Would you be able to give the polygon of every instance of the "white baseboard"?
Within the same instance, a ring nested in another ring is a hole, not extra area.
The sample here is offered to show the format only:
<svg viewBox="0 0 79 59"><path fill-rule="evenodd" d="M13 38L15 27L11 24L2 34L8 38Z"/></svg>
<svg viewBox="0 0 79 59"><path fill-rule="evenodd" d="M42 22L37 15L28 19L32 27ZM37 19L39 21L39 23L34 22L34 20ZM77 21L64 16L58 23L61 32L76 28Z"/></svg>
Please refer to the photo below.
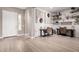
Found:
<svg viewBox="0 0 79 59"><path fill-rule="evenodd" d="M29 34L25 34L25 36L30 37Z"/></svg>
<svg viewBox="0 0 79 59"><path fill-rule="evenodd" d="M25 34L25 36L29 36L29 34Z"/></svg>
<svg viewBox="0 0 79 59"><path fill-rule="evenodd" d="M35 37L36 36L31 37L33 36L29 36L29 34L25 34L25 36L29 37L30 39L34 39Z"/></svg>
<svg viewBox="0 0 79 59"><path fill-rule="evenodd" d="M36 37L32 37L27 34L19 34L14 36L23 36L23 35L30 38L31 39L35 38ZM1 38L0 36L0 39L4 38L6 38L2 36ZM6 37L10 37L12 36L8 36Z"/></svg>
<svg viewBox="0 0 79 59"><path fill-rule="evenodd" d="M1 40L3 37L0 37Z"/></svg>
<svg viewBox="0 0 79 59"><path fill-rule="evenodd" d="M36 37L31 37L29 38L34 39Z"/></svg>
<svg viewBox="0 0 79 59"><path fill-rule="evenodd" d="M15 35L18 36L23 36L25 34L17 34L19 35Z"/></svg>

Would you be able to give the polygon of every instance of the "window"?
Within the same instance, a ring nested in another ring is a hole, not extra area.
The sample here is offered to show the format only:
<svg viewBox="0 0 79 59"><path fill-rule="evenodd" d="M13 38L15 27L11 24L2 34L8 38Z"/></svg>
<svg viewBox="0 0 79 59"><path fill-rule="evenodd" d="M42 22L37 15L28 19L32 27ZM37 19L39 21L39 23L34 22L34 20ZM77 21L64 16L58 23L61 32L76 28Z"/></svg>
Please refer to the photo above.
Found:
<svg viewBox="0 0 79 59"><path fill-rule="evenodd" d="M18 16L18 22L19 24L18 29L21 30L22 30L22 26L21 28L22 24L22 21L21 23L22 17L20 13Z"/></svg>

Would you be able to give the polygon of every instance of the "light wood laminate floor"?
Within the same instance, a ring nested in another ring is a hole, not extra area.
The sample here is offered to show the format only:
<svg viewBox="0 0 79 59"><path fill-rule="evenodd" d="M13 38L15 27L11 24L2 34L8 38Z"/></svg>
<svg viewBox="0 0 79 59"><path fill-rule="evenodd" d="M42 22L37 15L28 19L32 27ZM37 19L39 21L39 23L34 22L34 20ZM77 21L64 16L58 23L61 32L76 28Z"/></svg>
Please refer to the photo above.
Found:
<svg viewBox="0 0 79 59"><path fill-rule="evenodd" d="M0 51L3 52L75 52L79 51L79 38L73 38L64 36L56 35L51 35L53 36L45 37L39 37L31 39L27 37L23 36L17 37L12 37L8 38L0 39Z"/></svg>

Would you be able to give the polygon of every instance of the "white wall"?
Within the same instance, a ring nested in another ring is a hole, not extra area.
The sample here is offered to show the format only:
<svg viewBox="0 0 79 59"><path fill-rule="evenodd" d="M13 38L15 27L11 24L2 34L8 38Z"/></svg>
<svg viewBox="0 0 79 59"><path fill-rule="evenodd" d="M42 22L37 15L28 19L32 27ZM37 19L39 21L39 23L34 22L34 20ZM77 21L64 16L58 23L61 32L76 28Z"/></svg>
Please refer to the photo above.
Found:
<svg viewBox="0 0 79 59"><path fill-rule="evenodd" d="M36 8L37 11L35 11L39 13L35 16L37 16L36 21L37 19L37 24L35 21L35 37L41 36L40 35L40 30L41 26L43 30L44 29L48 27L52 27L51 22L51 17L47 17L47 14L50 13L51 16L51 13L47 11L45 10L39 9L41 8ZM43 23L40 23L39 20L41 18L43 18ZM40 15L40 13L41 13L41 14Z"/></svg>
<svg viewBox="0 0 79 59"><path fill-rule="evenodd" d="M34 31L35 33L34 29L35 25L34 27L34 8L30 8L32 7L28 8L25 10L25 34L32 37L34 36Z"/></svg>
<svg viewBox="0 0 79 59"><path fill-rule="evenodd" d="M47 13L51 13L50 12L37 8L33 8L29 7L31 8L27 8L25 14L25 30L26 34L28 34L30 36L36 37L40 36L40 28L42 25L42 28L48 28L46 27L51 26L51 18L49 17L48 19L47 14ZM39 18L43 18L43 23L41 23L39 22ZM37 13L38 13L38 14L37 15Z"/></svg>

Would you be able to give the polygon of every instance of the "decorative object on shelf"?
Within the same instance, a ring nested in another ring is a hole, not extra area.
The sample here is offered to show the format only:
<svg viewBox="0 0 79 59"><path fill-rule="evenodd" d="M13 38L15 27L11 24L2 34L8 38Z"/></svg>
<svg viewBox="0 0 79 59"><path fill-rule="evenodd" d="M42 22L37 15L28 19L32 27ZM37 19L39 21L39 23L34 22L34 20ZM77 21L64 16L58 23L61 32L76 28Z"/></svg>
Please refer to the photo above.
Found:
<svg viewBox="0 0 79 59"><path fill-rule="evenodd" d="M59 16L61 16L62 15L59 11Z"/></svg>
<svg viewBox="0 0 79 59"><path fill-rule="evenodd" d="M47 17L50 17L50 14L48 12Z"/></svg>
<svg viewBox="0 0 79 59"><path fill-rule="evenodd" d="M72 25L72 22L61 22L61 25Z"/></svg>
<svg viewBox="0 0 79 59"><path fill-rule="evenodd" d="M40 23L43 23L43 19L41 17L39 20Z"/></svg>
<svg viewBox="0 0 79 59"><path fill-rule="evenodd" d="M58 20L62 19L61 16L62 14L59 12L54 15L53 16L53 20L57 20L58 18Z"/></svg>
<svg viewBox="0 0 79 59"><path fill-rule="evenodd" d="M59 21L54 21L53 24L55 25L59 25Z"/></svg>
<svg viewBox="0 0 79 59"><path fill-rule="evenodd" d="M66 16L67 21L69 18L69 16Z"/></svg>
<svg viewBox="0 0 79 59"><path fill-rule="evenodd" d="M75 15L70 18L76 19L75 20L75 22L74 20L75 24L79 24L79 15Z"/></svg>
<svg viewBox="0 0 79 59"><path fill-rule="evenodd" d="M77 7L71 7L71 12L69 13L72 13L79 12L79 8Z"/></svg>
<svg viewBox="0 0 79 59"><path fill-rule="evenodd" d="M79 19L79 15L72 15L71 18L76 19L74 20Z"/></svg>
<svg viewBox="0 0 79 59"><path fill-rule="evenodd" d="M75 7L71 7L71 10L75 10Z"/></svg>
<svg viewBox="0 0 79 59"><path fill-rule="evenodd" d="M77 18L75 22L77 24L79 24L79 18Z"/></svg>
<svg viewBox="0 0 79 59"><path fill-rule="evenodd" d="M57 20L56 23L59 23Z"/></svg>

